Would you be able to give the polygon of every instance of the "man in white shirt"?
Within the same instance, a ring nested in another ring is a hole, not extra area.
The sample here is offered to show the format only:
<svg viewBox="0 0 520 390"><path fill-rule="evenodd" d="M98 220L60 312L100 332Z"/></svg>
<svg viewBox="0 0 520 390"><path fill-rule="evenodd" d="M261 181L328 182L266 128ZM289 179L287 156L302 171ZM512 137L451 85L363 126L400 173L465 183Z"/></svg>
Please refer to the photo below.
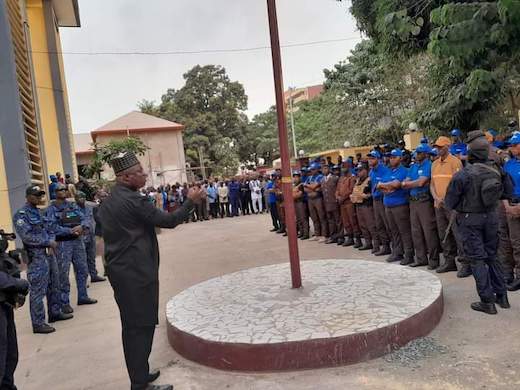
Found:
<svg viewBox="0 0 520 390"><path fill-rule="evenodd" d="M253 213L257 214L263 210L262 205L262 199L261 184L257 176L254 179L249 182L249 184L251 192L251 196L253 208Z"/></svg>

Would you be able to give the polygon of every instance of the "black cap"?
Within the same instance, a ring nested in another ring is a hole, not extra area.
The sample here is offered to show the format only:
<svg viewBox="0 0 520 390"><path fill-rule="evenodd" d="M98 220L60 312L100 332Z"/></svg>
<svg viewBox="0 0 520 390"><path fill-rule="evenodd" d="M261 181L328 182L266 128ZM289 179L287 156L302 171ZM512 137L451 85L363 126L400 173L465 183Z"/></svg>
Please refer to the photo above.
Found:
<svg viewBox="0 0 520 390"><path fill-rule="evenodd" d="M39 186L35 185L32 185L26 189L26 196L34 195L37 196L41 196L45 195L45 191L42 190Z"/></svg>
<svg viewBox="0 0 520 390"><path fill-rule="evenodd" d="M133 152L123 152L114 157L110 162L110 164L114 171L116 175L119 173L139 164L139 161L136 156Z"/></svg>

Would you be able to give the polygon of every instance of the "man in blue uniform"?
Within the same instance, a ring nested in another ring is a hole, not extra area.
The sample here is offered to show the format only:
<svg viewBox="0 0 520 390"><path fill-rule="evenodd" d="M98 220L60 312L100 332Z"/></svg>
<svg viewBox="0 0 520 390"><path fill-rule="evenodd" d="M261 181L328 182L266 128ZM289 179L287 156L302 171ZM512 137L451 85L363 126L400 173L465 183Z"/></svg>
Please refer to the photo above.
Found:
<svg viewBox="0 0 520 390"><path fill-rule="evenodd" d="M456 128L451 131L452 143L449 150L451 154L459 158L460 160L465 161L467 158L467 146L462 140L462 133L460 129Z"/></svg>
<svg viewBox="0 0 520 390"><path fill-rule="evenodd" d="M408 191L402 188L402 183L407 176L408 171L401 163L402 151L398 149L391 150L390 165L390 170L378 185L377 188L384 193L384 197L383 201L392 239L392 254L387 258L386 262L391 262L400 261L400 265L409 265L414 263L414 252L410 222L410 212L408 196Z"/></svg>
<svg viewBox="0 0 520 390"><path fill-rule="evenodd" d="M520 290L520 133L516 133L510 138L509 142L512 158L504 164L504 169L505 173L508 177L510 186L506 187L504 205L506 213L511 252L509 258L510 261L503 265L505 273L515 277L508 287L509 291L515 291Z"/></svg>
<svg viewBox="0 0 520 390"><path fill-rule="evenodd" d="M465 168L454 175L449 185L445 200L445 204L449 209L457 211L456 223L457 235L462 242L464 254L469 260L476 285L480 301L471 304L471 309L489 314L497 314L495 302L503 308L510 308L507 296L507 292L501 267L496 260L498 241L498 225L497 208L502 191L502 175L498 168L493 162L489 162L489 144L482 131L473 131L468 134L468 164Z"/></svg>
<svg viewBox="0 0 520 390"><path fill-rule="evenodd" d="M280 228L280 221L278 213L278 210L276 206L276 195L274 189L274 185L275 175L273 174L271 178L268 182L266 187L268 204L273 226L270 232L277 232Z"/></svg>
<svg viewBox="0 0 520 390"><path fill-rule="evenodd" d="M60 183L56 189L56 199L47 209L46 214L51 227L51 232L56 238L57 244L57 257L60 280L60 298L63 313L72 313L73 309L70 305L70 288L69 275L71 262L73 265L75 273L78 292L78 305L94 304L98 302L87 295L87 285L88 269L85 248L82 237L83 228L86 227L84 219L81 212L76 204L67 200L68 194L66 186Z"/></svg>
<svg viewBox="0 0 520 390"><path fill-rule="evenodd" d="M232 178L231 181L228 186L229 190L229 197L231 209L231 216L235 217L240 215L239 214L240 194L240 183L235 179L237 178Z"/></svg>
<svg viewBox="0 0 520 390"><path fill-rule="evenodd" d="M33 332L43 334L52 333L56 329L46 323L45 311L43 299L47 297L48 313L49 323L69 319L73 317L71 313L63 314L59 296L59 278L58 267L54 253L57 247L54 235L50 232L48 222L42 215L37 206L42 203L42 198L46 193L37 186L30 186L26 191L26 204L14 214L13 221L17 234L23 242L29 261L27 275L30 285L30 310Z"/></svg>
<svg viewBox="0 0 520 390"><path fill-rule="evenodd" d="M371 190L372 194L374 214L377 231L377 240L381 246L379 251L373 254L376 256L385 256L391 254L390 245L390 232L383 202L383 193L378 188L378 184L389 174L390 170L380 162L381 155L377 150L372 150L367 156L370 169L369 173Z"/></svg>
<svg viewBox="0 0 520 390"><path fill-rule="evenodd" d="M416 148L416 161L410 168L406 179L402 184L402 188L410 191L410 216L412 231L412 236L416 257L415 263L409 266L420 266L427 265L430 270L436 269L439 265L439 256L440 246L432 198L430 191L431 169L432 164L429 157L431 150L428 144L423 143Z"/></svg>
<svg viewBox="0 0 520 390"><path fill-rule="evenodd" d="M90 277L91 283L102 282L106 280L104 277L99 276L96 267L96 251L95 228L95 224L93 212L93 206L86 203L86 194L78 190L75 197L76 202L83 216L85 225L83 232L83 239L85 247L88 270Z"/></svg>

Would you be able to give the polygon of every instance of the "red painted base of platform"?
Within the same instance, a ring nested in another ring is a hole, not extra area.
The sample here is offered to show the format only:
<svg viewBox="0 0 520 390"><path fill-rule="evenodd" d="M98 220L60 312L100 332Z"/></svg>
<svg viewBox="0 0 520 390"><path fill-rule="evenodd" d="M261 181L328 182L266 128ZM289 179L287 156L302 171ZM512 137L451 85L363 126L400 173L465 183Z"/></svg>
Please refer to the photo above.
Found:
<svg viewBox="0 0 520 390"><path fill-rule="evenodd" d="M436 326L442 317L444 305L442 291L439 296L431 305L420 312L398 323L365 333L352 334L340 337L307 340L301 341L264 344L225 343L205 340L177 329L168 322L168 337L170 345L182 356L197 363L223 370L250 371L276 371L318 368L352 364L376 358L386 354L399 347L403 346L414 339L428 335Z"/></svg>

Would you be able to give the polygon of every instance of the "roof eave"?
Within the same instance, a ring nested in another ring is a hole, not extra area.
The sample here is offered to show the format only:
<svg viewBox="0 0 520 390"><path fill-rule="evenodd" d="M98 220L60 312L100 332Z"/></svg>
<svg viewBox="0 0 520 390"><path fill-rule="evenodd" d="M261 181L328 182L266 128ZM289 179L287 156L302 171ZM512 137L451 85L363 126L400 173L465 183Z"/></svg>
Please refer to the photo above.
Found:
<svg viewBox="0 0 520 390"><path fill-rule="evenodd" d="M52 2L56 17L57 21L59 27L81 27L81 24L78 0L52 0Z"/></svg>

